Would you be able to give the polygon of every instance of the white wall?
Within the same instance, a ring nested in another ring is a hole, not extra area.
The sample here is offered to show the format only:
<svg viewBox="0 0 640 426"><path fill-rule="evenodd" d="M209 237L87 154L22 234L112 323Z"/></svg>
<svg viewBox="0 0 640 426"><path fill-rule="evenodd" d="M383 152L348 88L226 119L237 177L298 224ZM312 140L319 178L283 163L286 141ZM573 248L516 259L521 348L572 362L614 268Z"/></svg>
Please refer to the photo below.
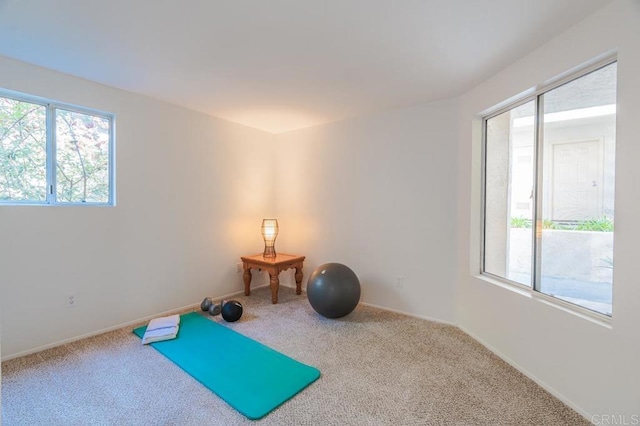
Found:
<svg viewBox="0 0 640 426"><path fill-rule="evenodd" d="M637 1L618 0L457 100L440 101L287 133L276 137L145 98L20 63L0 58L0 86L118 113L118 207L109 208L0 207L0 306L2 313L2 349L5 356L201 300L203 294L220 294L241 289L241 280L234 270L237 254L257 252L262 246L258 230L261 217L277 216L281 225L276 250L307 255L305 281L313 267L332 260L350 265L361 279L364 301L418 315L457 323L588 417L593 414L638 414L640 403L638 361L640 357L640 292L636 257L640 211L635 182L639 181L640 89L640 6ZM611 49L618 49L619 59L614 315L610 328L479 278L480 128L478 113ZM80 306L72 309L63 308L66 291L76 291ZM403 289L396 286L397 277L404 277Z"/></svg>
<svg viewBox="0 0 640 426"><path fill-rule="evenodd" d="M307 255L304 282L311 271L320 264L332 261L343 263L351 267L359 277L362 287L362 301L426 317L447 321L454 321L454 295L456 228L456 101L440 101L416 107L397 110L286 133L278 136L276 200L280 231L275 249L285 252L289 251ZM404 277L403 289L396 286L397 277Z"/></svg>
<svg viewBox="0 0 640 426"><path fill-rule="evenodd" d="M613 414L626 416L627 423L640 413L640 332L640 286L638 280L637 252L640 239L640 200L637 195L637 184L640 180L638 162L640 158L640 78L640 1L619 0L611 4L461 97L459 130L459 277L456 318L460 326L525 371L587 417ZM611 50L618 51L618 115L617 120L615 266L613 290L613 317L610 328L545 303L541 300L492 283L477 276L479 270L480 210L480 156L481 142L479 113L507 99Z"/></svg>
<svg viewBox="0 0 640 426"><path fill-rule="evenodd" d="M205 295L218 296L242 289L241 274L236 274L235 265L241 254L259 251L262 247L259 229L261 218L273 212L272 182L265 178L271 171L273 135L231 123L144 97L0 57L0 87L111 112L116 114L117 207L0 207L0 294L3 358L168 310L199 302ZM75 293L78 304L74 309L64 307L67 292Z"/></svg>

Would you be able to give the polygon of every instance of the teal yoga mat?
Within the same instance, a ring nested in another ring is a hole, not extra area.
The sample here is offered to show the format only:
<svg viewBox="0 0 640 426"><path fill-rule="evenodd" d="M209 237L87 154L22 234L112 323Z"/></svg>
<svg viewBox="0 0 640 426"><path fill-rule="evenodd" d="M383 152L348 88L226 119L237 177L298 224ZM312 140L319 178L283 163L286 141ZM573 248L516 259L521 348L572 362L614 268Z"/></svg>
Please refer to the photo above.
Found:
<svg viewBox="0 0 640 426"><path fill-rule="evenodd" d="M176 339L149 344L249 419L260 419L319 378L321 372L313 367L306 365L230 329L205 318L195 311L181 316L179 332ZM146 325L132 330L141 339L146 329Z"/></svg>

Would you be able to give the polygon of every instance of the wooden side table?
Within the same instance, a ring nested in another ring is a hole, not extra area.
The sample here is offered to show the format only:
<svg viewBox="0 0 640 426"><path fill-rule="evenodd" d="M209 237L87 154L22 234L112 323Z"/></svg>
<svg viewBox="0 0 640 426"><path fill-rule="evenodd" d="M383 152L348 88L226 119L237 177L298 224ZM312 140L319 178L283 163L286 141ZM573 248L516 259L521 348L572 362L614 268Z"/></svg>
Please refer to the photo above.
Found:
<svg viewBox="0 0 640 426"><path fill-rule="evenodd" d="M305 256L301 256L285 254L278 254L273 258L266 258L261 254L246 256L241 257L244 272L243 277L245 288L245 295L250 296L250 285L252 277L251 272L251 268L268 271L270 278L270 285L272 296L272 303L276 304L278 300L279 280L279 273L290 268L295 268L296 294L301 295L301 286L303 275L302 269Z"/></svg>

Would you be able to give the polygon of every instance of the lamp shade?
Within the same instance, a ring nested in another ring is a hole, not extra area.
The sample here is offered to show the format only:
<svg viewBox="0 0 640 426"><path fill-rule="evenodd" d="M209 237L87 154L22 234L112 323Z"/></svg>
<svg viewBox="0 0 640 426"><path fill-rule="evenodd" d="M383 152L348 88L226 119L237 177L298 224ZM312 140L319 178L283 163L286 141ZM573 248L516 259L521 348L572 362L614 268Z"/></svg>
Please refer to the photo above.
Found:
<svg viewBox="0 0 640 426"><path fill-rule="evenodd" d="M275 241L278 234L279 229L277 219L263 219L261 229L262 236L264 240L265 246L263 254L263 257L276 257L275 245Z"/></svg>

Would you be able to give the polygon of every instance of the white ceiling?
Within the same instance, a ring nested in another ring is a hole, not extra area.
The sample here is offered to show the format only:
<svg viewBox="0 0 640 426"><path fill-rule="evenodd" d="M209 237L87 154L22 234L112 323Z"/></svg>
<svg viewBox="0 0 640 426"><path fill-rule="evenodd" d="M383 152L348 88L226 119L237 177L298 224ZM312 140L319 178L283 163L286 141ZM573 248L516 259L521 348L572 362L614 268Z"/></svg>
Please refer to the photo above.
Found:
<svg viewBox="0 0 640 426"><path fill-rule="evenodd" d="M601 0L160 0L0 0L0 54L169 102L274 133L320 124L363 114L455 96L467 90L609 2Z"/></svg>

